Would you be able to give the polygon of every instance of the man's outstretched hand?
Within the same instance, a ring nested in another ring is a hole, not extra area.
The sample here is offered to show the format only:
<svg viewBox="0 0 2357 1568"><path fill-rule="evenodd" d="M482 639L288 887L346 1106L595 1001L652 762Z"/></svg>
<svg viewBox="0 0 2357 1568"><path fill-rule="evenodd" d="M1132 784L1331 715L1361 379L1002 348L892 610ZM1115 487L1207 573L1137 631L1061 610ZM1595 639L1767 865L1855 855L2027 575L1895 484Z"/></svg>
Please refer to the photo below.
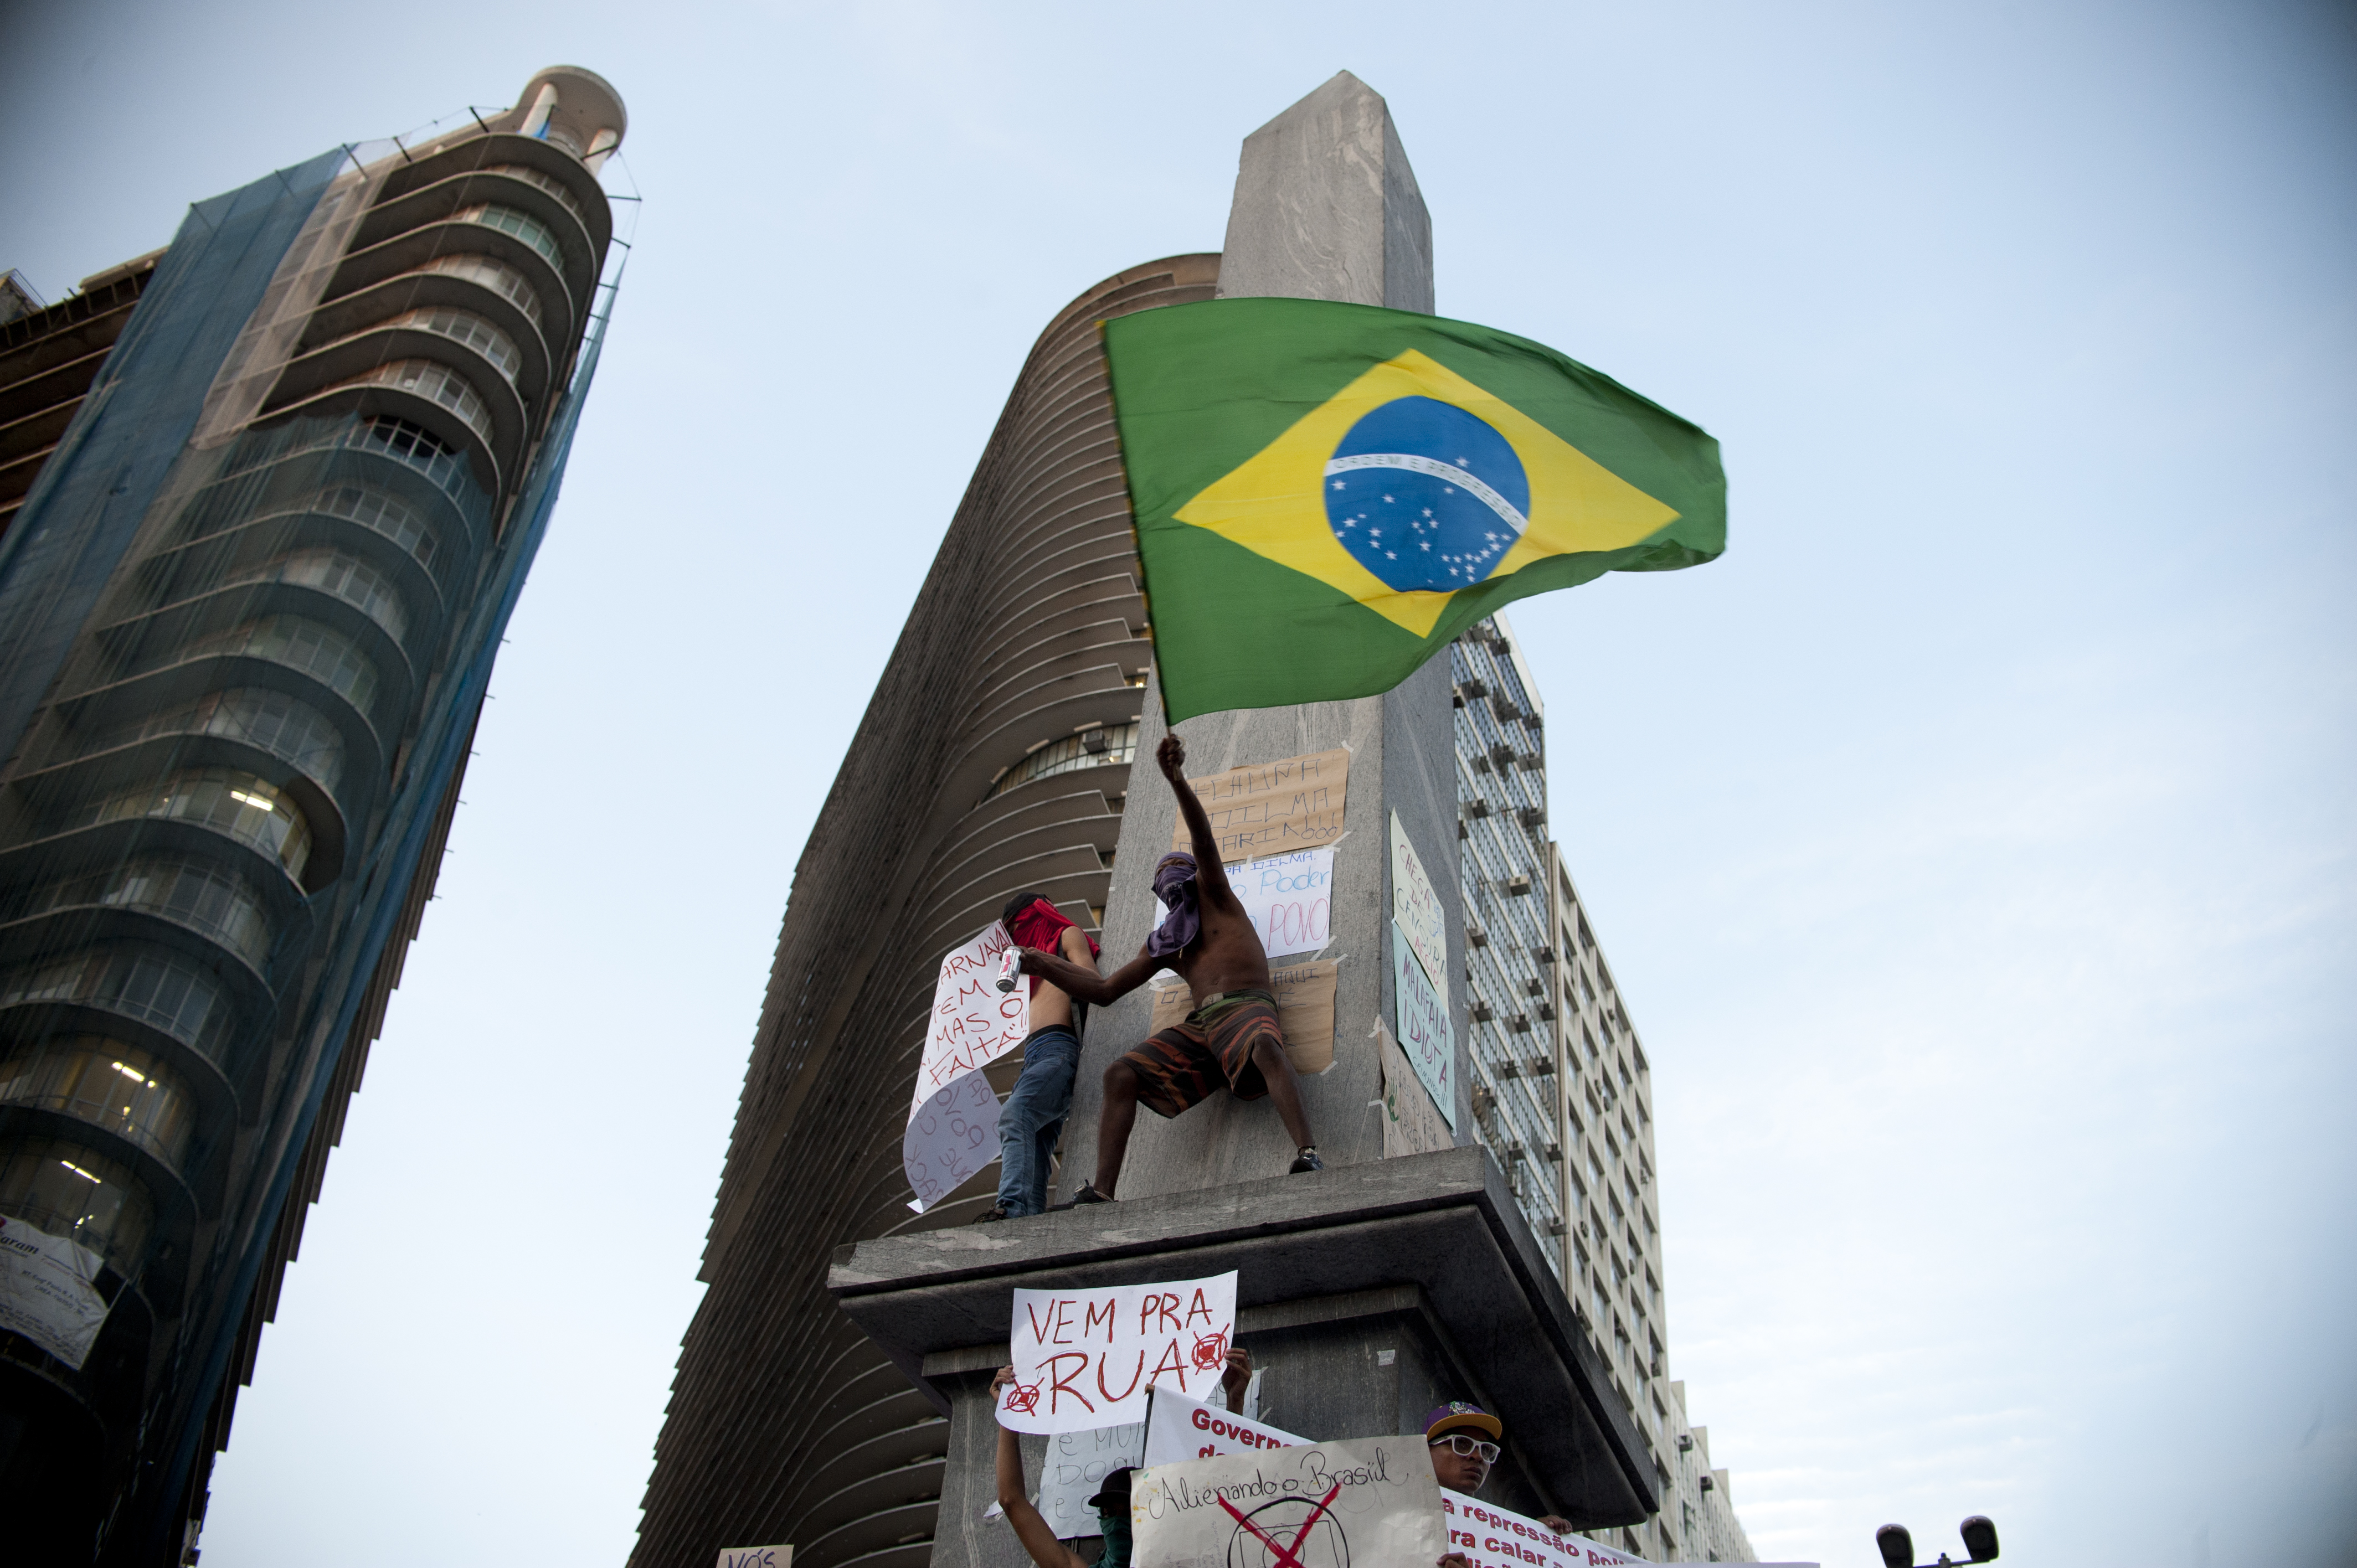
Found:
<svg viewBox="0 0 2357 1568"><path fill-rule="evenodd" d="M1175 784L1183 782L1183 767L1186 754L1183 740L1176 732L1167 733L1157 748L1157 757L1159 767L1166 779Z"/></svg>

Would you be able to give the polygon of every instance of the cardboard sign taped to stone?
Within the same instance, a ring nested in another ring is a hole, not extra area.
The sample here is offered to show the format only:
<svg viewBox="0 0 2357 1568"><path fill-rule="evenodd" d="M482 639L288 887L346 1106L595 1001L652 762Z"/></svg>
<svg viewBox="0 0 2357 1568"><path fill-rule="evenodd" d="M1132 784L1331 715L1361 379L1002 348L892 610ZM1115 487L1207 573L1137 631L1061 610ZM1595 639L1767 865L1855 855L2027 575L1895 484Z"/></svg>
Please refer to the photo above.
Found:
<svg viewBox="0 0 2357 1568"><path fill-rule="evenodd" d="M1187 780L1203 805L1225 864L1290 853L1330 843L1341 837L1351 753L1346 748L1336 749L1233 768L1224 773ZM1173 827L1172 850L1192 850L1185 819L1181 812Z"/></svg>
<svg viewBox="0 0 2357 1568"><path fill-rule="evenodd" d="M1287 1057L1298 1075L1312 1075L1325 1071L1335 1063L1334 1020L1339 961L1321 961L1271 968L1280 1027L1286 1038ZM1191 993L1184 984L1154 987L1148 1035L1182 1023L1192 1009Z"/></svg>
<svg viewBox="0 0 2357 1568"><path fill-rule="evenodd" d="M1133 1481L1132 1512L1135 1568L1431 1568L1446 1550L1440 1492L1421 1434L1354 1439L1193 1460L1144 1469Z"/></svg>

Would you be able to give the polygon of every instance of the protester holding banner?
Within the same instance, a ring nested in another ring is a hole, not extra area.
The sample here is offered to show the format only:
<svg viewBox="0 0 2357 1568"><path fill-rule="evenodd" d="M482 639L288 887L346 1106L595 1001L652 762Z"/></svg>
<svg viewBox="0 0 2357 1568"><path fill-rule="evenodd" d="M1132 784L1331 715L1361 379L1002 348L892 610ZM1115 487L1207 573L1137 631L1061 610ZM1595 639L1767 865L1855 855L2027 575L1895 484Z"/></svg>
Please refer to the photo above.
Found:
<svg viewBox="0 0 2357 1568"><path fill-rule="evenodd" d="M1044 1212L1053 1153L1070 1107L1081 1047L1075 1004L1067 991L1037 975L1029 979L1029 1032L1022 1046L1024 1065L997 1120L1002 1172L996 1206L976 1219L978 1224ZM1023 892L1006 903L1001 918L1017 945L1053 951L1092 972L1099 946L1040 893Z"/></svg>
<svg viewBox="0 0 2357 1568"><path fill-rule="evenodd" d="M1108 977L1036 948L1024 949L1023 971L1045 977L1081 1001L1102 1004L1129 993L1167 964L1189 985L1194 1008L1181 1024L1159 1032L1105 1069L1096 1176L1075 1190L1071 1204L1112 1200L1139 1102L1165 1117L1176 1117L1224 1085L1237 1099L1272 1098L1297 1152L1289 1170L1296 1174L1323 1169L1301 1101L1298 1081L1285 1051L1265 948L1223 873L1218 839L1200 800L1184 777L1185 745L1174 732L1160 743L1157 760L1174 791L1195 853L1167 854L1156 867L1153 888L1168 911L1135 958Z"/></svg>
<svg viewBox="0 0 2357 1568"><path fill-rule="evenodd" d="M1127 1568L1131 1553L1130 1493L1133 1469L1126 1466L1106 1474L1099 1491L1088 1499L1088 1505L1097 1511L1103 1547L1093 1564L1063 1544L1029 1498L1017 1433L1001 1423L996 1458L996 1503L1037 1568ZM1000 1391L1017 1383L1016 1369L1010 1365L1000 1368L992 1385L994 1405L998 1402Z"/></svg>
<svg viewBox="0 0 2357 1568"><path fill-rule="evenodd" d="M1478 1492L1501 1452L1502 1423L1498 1418L1466 1402L1452 1402L1428 1412L1426 1434L1437 1479L1444 1489L1469 1495ZM1560 1533L1569 1533L1573 1528L1568 1521L1555 1516L1540 1516L1539 1522ZM1450 1554L1461 1564L1460 1554Z"/></svg>

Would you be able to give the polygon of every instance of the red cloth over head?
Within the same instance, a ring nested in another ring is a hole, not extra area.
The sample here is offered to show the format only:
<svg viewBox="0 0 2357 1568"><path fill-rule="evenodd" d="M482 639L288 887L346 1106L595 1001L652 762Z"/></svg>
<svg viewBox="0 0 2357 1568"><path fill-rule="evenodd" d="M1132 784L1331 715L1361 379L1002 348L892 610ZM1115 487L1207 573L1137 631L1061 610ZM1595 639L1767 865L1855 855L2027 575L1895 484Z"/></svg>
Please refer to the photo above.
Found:
<svg viewBox="0 0 2357 1568"><path fill-rule="evenodd" d="M1039 898L1017 914L1011 927L1011 935L1019 946L1038 949L1061 956L1060 937L1063 930L1076 925L1043 898ZM1083 934L1092 958L1101 952L1098 941ZM1031 976L1030 995L1035 996L1044 977Z"/></svg>

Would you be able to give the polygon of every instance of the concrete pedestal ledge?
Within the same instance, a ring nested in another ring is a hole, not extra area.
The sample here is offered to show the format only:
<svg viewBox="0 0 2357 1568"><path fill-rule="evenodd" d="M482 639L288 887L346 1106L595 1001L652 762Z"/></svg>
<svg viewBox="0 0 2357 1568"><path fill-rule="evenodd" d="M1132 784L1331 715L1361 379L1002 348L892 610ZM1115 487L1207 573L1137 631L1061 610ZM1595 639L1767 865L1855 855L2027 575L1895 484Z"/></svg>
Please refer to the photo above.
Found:
<svg viewBox="0 0 2357 1568"><path fill-rule="evenodd" d="M992 1224L920 1231L858 1242L835 1251L827 1286L844 1310L954 1422L934 1563L965 1560L952 1520L975 1518L989 1498L987 1375L1006 1359L1015 1288L1079 1289L1238 1272L1238 1339L1266 1366L1261 1414L1273 1424L1325 1440L1413 1430L1429 1407L1448 1398L1470 1398L1505 1421L1508 1455L1485 1493L1508 1506L1564 1514L1583 1529L1639 1522L1657 1506L1657 1478L1644 1442L1536 1247L1494 1163L1477 1146L1175 1193Z"/></svg>

